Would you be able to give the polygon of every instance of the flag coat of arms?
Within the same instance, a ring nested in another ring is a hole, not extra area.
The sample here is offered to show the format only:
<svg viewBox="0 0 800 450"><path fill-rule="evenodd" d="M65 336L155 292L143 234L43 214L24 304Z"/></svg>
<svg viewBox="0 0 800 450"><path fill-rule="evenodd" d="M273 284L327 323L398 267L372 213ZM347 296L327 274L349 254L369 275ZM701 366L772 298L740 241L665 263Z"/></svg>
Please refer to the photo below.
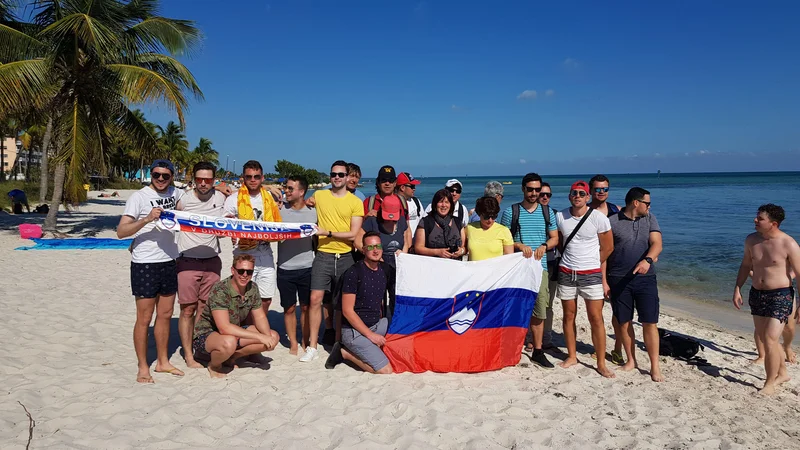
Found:
<svg viewBox="0 0 800 450"><path fill-rule="evenodd" d="M395 372L481 372L518 364L542 277L542 263L517 253L478 262L466 262L404 254L398 255L395 307L384 350Z"/></svg>

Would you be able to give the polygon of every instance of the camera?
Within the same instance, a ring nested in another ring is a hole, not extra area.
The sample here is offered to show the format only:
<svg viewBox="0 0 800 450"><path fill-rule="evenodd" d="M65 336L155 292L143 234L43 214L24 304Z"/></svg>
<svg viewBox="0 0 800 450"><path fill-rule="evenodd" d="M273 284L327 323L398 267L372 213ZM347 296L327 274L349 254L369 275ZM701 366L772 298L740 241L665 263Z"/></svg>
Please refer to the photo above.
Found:
<svg viewBox="0 0 800 450"><path fill-rule="evenodd" d="M457 246L450 246L448 250L451 253L456 253L459 249L459 247Z"/></svg>

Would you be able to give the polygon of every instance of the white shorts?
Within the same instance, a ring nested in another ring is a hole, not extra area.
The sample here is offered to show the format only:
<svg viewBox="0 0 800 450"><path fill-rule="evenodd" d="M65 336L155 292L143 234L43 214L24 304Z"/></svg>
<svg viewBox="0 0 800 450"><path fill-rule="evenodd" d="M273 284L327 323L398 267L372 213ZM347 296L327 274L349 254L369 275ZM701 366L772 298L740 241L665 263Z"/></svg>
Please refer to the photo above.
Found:
<svg viewBox="0 0 800 450"><path fill-rule="evenodd" d="M259 293L261 298L273 298L276 289L277 273L274 264L273 254L271 250L267 252L257 252L249 253L255 258L255 265L252 280L259 287ZM239 252L235 251L234 256Z"/></svg>
<svg viewBox="0 0 800 450"><path fill-rule="evenodd" d="M604 300L603 284L598 285L584 286L566 286L559 284L557 290L557 297L562 300L566 299L571 300L577 299L578 296L586 300Z"/></svg>

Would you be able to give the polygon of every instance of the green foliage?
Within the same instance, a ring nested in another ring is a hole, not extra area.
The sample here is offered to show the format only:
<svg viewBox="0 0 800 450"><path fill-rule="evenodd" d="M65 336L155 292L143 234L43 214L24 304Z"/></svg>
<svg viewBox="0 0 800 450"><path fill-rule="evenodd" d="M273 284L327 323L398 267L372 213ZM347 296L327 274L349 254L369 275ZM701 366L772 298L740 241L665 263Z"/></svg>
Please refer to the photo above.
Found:
<svg viewBox="0 0 800 450"><path fill-rule="evenodd" d="M276 178L285 178L294 175L303 175L308 180L309 184L325 183L327 179L327 174L320 172L315 169L308 169L298 164L285 160L278 160L273 169L277 172Z"/></svg>
<svg viewBox="0 0 800 450"><path fill-rule="evenodd" d="M40 187L38 182L31 182L10 180L8 181L0 182L0 210L11 212L11 203L7 193L12 190L19 189L26 193L29 203L32 209L38 204L36 200L39 197ZM52 192L52 188L50 188L50 195Z"/></svg>

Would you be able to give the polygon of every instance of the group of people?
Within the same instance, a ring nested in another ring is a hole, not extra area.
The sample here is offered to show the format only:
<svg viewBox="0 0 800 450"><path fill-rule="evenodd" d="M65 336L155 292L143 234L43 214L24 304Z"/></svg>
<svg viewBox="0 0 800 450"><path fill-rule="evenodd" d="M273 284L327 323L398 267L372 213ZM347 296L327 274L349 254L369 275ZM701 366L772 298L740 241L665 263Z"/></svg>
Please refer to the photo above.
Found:
<svg viewBox="0 0 800 450"><path fill-rule="evenodd" d="M304 363L318 359L320 341L332 345L325 367L332 368L345 360L370 373L391 373L392 368L382 350L394 306L396 256L402 253L476 261L519 252L542 263L543 276L524 349L533 363L548 368L554 367L545 352L552 347L553 300L558 296L563 306L563 328L568 356L559 364L564 369L576 364L576 314L579 295L585 301L599 374L614 377L606 362L606 336L603 315L604 300L610 300L616 341L609 359L627 371L637 367L633 318L637 311L653 381L664 381L659 365L659 302L655 266L663 246L657 218L650 212L651 194L640 186L628 190L623 208L609 202L609 179L601 175L571 184L568 208L555 212L550 205L552 188L535 172L521 178L522 202L500 209L505 190L499 182L490 182L472 212L460 202L463 186L458 179L448 180L425 208L414 192L421 182L406 172L397 173L392 166L380 167L375 183L376 193L367 197L356 188L362 175L358 165L339 160L330 165L330 189L318 189L308 198L308 182L303 176L289 176L282 191L263 187L263 169L258 161L248 161L243 168L243 185L235 193L214 183L215 166L202 161L192 169L194 188L186 192L171 185L175 167L167 160L156 160L151 167L152 182L129 198L118 228L118 237L132 236L131 285L137 308L134 342L139 363L138 382L153 382L146 356L148 326L155 312L156 372L184 375L167 358L168 327L176 294L180 305L179 332L187 366L197 368L206 363L210 376L223 377L241 357L275 349L280 339L266 318L276 287L279 291L291 353ZM220 242L217 236L182 232L177 235L155 226L162 210L177 209L212 216L271 222L314 223L318 226L316 237L279 241L277 263L268 241L234 240L234 256L230 277L221 280ZM768 369L774 362L774 335L776 326L756 323L758 336L763 339ZM756 219L777 226L782 218L769 208ZM301 334L297 336L296 305L300 305ZM780 382L786 373L776 367L773 382ZM771 289L772 281L753 285L759 289ZM763 278L756 262L746 266ZM326 329L320 340L323 321Z"/></svg>

